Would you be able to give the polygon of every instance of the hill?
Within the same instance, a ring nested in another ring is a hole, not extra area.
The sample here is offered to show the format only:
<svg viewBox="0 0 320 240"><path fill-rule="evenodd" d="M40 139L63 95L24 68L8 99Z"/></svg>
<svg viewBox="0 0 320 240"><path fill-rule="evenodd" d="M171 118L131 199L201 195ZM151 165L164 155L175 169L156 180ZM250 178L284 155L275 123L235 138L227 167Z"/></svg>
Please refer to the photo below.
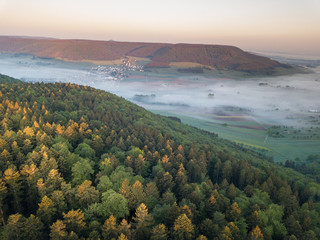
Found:
<svg viewBox="0 0 320 240"><path fill-rule="evenodd" d="M190 127L168 118L153 114L140 107L112 94L85 86L59 83L51 84L22 82L0 75L0 220L2 224L0 231L5 239L169 239L264 239L320 239L320 189L318 183L293 170L275 164L258 154L235 145L213 134Z"/></svg>
<svg viewBox="0 0 320 240"><path fill-rule="evenodd" d="M173 63L182 63L189 62L203 65L205 67L215 68L221 70L231 70L251 72L268 71L280 66L285 66L266 57L258 56L244 51L236 47L220 45L188 44L143 43L130 42L79 40L36 39L20 37L8 37L2 36L0 39L0 52L17 53L25 53L34 55L40 57L55 58L73 61L114 61L126 56L145 58L151 61L146 67L166 67Z"/></svg>

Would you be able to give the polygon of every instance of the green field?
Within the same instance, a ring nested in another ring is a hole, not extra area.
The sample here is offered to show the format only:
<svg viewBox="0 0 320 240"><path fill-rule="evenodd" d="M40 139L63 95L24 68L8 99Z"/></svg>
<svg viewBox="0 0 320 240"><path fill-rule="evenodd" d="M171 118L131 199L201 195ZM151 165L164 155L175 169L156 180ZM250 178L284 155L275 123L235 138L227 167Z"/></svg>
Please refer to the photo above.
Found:
<svg viewBox="0 0 320 240"><path fill-rule="evenodd" d="M287 160L293 160L297 158L304 160L311 154L320 154L320 127L314 128L298 129L282 127L273 127L269 125L263 125L253 120L241 120L240 122L238 116L236 119L229 116L224 118L220 116L210 120L209 116L203 116L191 117L181 112L175 112L153 111L155 113L162 114L162 115L179 117L183 123L205 130L216 133L221 137L230 140L239 145L262 153L268 156L273 157L276 162L284 162ZM277 137L273 133L273 131L277 131L281 133L282 137Z"/></svg>
<svg viewBox="0 0 320 240"><path fill-rule="evenodd" d="M273 69L272 71L265 71L249 72L229 70L221 70L215 69L211 70L206 68L203 69L203 73L197 73L197 75L204 77L210 77L208 78L214 77L231 78L235 79L239 78L243 78L250 77L248 78L257 77L275 76L290 75L300 73L310 73L310 71L304 68L298 66L294 66L296 67L288 68L278 67ZM153 76L171 76L171 77L175 75L177 76L181 76L181 72L180 74L178 70L180 68L174 67L169 67L167 68L148 68L145 72Z"/></svg>

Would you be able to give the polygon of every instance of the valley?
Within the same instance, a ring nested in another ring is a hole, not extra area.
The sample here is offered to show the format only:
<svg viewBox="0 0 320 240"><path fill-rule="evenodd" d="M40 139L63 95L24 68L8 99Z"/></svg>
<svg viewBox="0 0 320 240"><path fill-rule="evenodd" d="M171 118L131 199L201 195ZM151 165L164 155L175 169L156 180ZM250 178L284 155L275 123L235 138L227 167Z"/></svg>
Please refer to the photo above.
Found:
<svg viewBox="0 0 320 240"><path fill-rule="evenodd" d="M184 123L215 133L240 145L258 151L271 157L278 162L299 158L303 160L310 154L320 154L320 130L320 104L317 100L320 93L320 68L315 66L311 69L314 73L304 74L284 75L275 77L250 77L246 74L232 73L232 71L216 73L206 69L202 74L177 72L180 65L176 68L152 69L119 68L119 65L99 66L92 63L80 62L67 62L55 59L41 58L26 54L0 54L0 72L7 75L29 82L68 82L90 86L112 92L151 111L162 115L178 117ZM280 126L279 131L274 131L275 126ZM112 73L120 74L120 78L115 77ZM141 62L137 61L138 67Z"/></svg>

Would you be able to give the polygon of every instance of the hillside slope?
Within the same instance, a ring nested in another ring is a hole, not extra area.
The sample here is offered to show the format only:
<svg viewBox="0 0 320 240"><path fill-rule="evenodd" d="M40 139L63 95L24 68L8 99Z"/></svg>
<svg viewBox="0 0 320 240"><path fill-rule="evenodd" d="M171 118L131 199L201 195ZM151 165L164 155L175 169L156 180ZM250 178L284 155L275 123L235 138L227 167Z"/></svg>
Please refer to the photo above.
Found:
<svg viewBox="0 0 320 240"><path fill-rule="evenodd" d="M2 36L0 39L0 52L15 53L25 53L34 55L39 57L56 58L75 61L101 61L116 60L126 56L147 58L151 60L150 66L167 66L173 62L191 62L200 64L222 70L228 70L247 71L251 72L265 70L269 70L282 65L266 57L258 56L244 51L236 47L231 46L215 45L187 44L144 43L107 41L75 40L37 39L18 37L6 37Z"/></svg>
<svg viewBox="0 0 320 240"><path fill-rule="evenodd" d="M0 200L1 224L0 231L6 239L101 239L197 239L263 239L315 239L320 239L320 189L318 184L295 171L274 164L256 153L241 148L210 133L186 126L176 121L150 113L142 108L110 93L84 86L58 83L54 84L26 83L0 75Z"/></svg>

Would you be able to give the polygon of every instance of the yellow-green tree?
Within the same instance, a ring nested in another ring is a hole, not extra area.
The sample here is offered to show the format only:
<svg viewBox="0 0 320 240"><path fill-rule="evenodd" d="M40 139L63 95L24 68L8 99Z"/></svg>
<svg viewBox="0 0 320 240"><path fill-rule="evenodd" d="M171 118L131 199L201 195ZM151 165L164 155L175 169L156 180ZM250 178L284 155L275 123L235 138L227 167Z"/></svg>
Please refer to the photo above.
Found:
<svg viewBox="0 0 320 240"><path fill-rule="evenodd" d="M25 223L25 219L21 214L15 213L17 214L10 215L8 221L6 228L6 239L23 239L23 227Z"/></svg>
<svg viewBox="0 0 320 240"><path fill-rule="evenodd" d="M4 173L4 180L6 183L8 187L8 192L12 195L13 199L13 207L16 212L18 212L20 209L20 196L21 182L19 181L20 179L20 173L13 168L8 168Z"/></svg>
<svg viewBox="0 0 320 240"><path fill-rule="evenodd" d="M129 224L128 223L125 219L122 219L121 223L119 225L119 231L121 232L120 236L123 235L124 235L129 238L131 237L131 225Z"/></svg>
<svg viewBox="0 0 320 240"><path fill-rule="evenodd" d="M263 240L264 238L260 228L257 226L249 233L248 238L248 240Z"/></svg>
<svg viewBox="0 0 320 240"><path fill-rule="evenodd" d="M164 224L160 224L158 225L154 227L153 227L152 231L151 240L166 240L168 237L168 231L165 225Z"/></svg>
<svg viewBox="0 0 320 240"><path fill-rule="evenodd" d="M63 223L66 224L67 229L69 232L73 231L79 235L81 234L82 230L84 230L85 226L84 217L84 213L79 209L75 210L70 210L67 214L63 213L63 219L64 217Z"/></svg>
<svg viewBox="0 0 320 240"><path fill-rule="evenodd" d="M219 236L219 239L224 240L236 240L241 238L240 233L240 231L238 227L232 222L230 222L221 232Z"/></svg>
<svg viewBox="0 0 320 240"><path fill-rule="evenodd" d="M119 235L119 231L118 227L116 223L116 219L112 214L105 222L102 227L102 235L104 238L105 239L115 239Z"/></svg>
<svg viewBox="0 0 320 240"><path fill-rule="evenodd" d="M138 239L149 239L150 237L151 231L151 227L153 224L153 219L152 215L148 213L148 210L145 204L143 203L142 202L138 208L137 208L135 213L135 217L133 217L134 226L134 230L135 238Z"/></svg>
<svg viewBox="0 0 320 240"><path fill-rule="evenodd" d="M3 214L3 201L6 196L7 190L7 186L6 188L5 183L1 178L0 180L0 218L3 226L4 224L5 226L5 222Z"/></svg>
<svg viewBox="0 0 320 240"><path fill-rule="evenodd" d="M207 240L207 237L203 235L199 235L196 240Z"/></svg>
<svg viewBox="0 0 320 240"><path fill-rule="evenodd" d="M117 240L127 240L129 239L125 236L127 235L124 235L122 232L119 237L118 236Z"/></svg>
<svg viewBox="0 0 320 240"><path fill-rule="evenodd" d="M129 208L132 209L136 209L141 203L145 201L146 195L144 191L143 187L140 181L136 181L132 186L131 190L129 194Z"/></svg>
<svg viewBox="0 0 320 240"><path fill-rule="evenodd" d="M85 180L82 184L78 186L77 196L79 200L80 205L84 208L87 208L89 205L99 201L99 191L95 189L95 187L91 185L92 183L91 181L87 180Z"/></svg>
<svg viewBox="0 0 320 240"><path fill-rule="evenodd" d="M191 221L187 216L186 214L182 214L175 220L174 225L174 239L180 239L178 240L188 239L192 239L194 234L194 227Z"/></svg>
<svg viewBox="0 0 320 240"><path fill-rule="evenodd" d="M52 220L56 212L56 207L55 209L53 201L50 198L45 195L42 199L40 203L38 204L39 208L38 209L37 214L45 224L51 224L52 222Z"/></svg>
<svg viewBox="0 0 320 240"><path fill-rule="evenodd" d="M50 229L50 238L53 240L62 240L66 239L68 234L66 230L66 225L61 220L57 220L56 222L51 225Z"/></svg>
<svg viewBox="0 0 320 240"><path fill-rule="evenodd" d="M241 212L241 210L237 202L234 202L227 211L227 216L228 220L232 221L236 221L240 216Z"/></svg>

